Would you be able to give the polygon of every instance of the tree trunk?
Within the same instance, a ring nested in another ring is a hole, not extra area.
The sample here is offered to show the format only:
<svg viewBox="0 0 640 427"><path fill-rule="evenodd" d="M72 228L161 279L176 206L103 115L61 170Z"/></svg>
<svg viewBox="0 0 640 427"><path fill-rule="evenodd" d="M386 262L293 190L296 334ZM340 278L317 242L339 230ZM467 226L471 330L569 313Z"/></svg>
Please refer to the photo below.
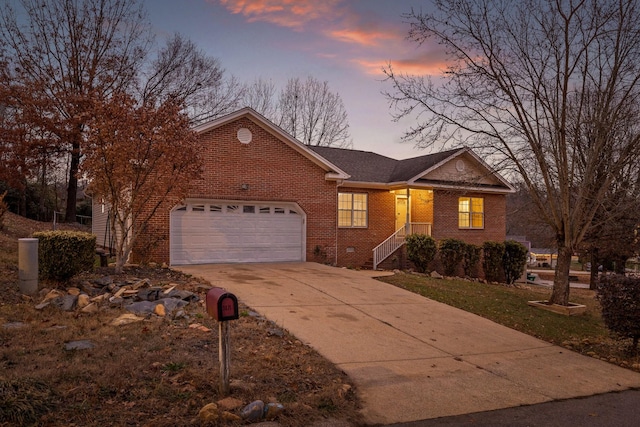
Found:
<svg viewBox="0 0 640 427"><path fill-rule="evenodd" d="M551 304L568 305L570 288L569 283L569 275L572 253L571 249L563 246L559 248L555 273L553 289L549 302Z"/></svg>
<svg viewBox="0 0 640 427"><path fill-rule="evenodd" d="M67 192L65 222L71 223L76 221L76 207L77 199L78 179L77 175L78 175L80 160L80 146L79 142L74 142L72 146L70 167L69 172L69 178Z"/></svg>
<svg viewBox="0 0 640 427"><path fill-rule="evenodd" d="M592 252L590 258L591 267L590 270L590 284L589 288L592 290L596 290L597 288L598 276L598 268L599 260L597 254L597 252Z"/></svg>
<svg viewBox="0 0 640 427"><path fill-rule="evenodd" d="M43 221L47 220L45 213L45 208L46 186L46 164L43 160L42 167L42 172L40 186L40 197L38 209L38 220Z"/></svg>

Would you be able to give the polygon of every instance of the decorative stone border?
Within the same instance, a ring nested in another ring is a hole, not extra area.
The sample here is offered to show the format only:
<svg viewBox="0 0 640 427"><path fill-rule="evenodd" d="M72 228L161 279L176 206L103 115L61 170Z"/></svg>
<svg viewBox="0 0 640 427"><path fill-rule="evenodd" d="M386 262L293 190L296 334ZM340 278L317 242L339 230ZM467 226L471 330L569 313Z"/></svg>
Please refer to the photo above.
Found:
<svg viewBox="0 0 640 427"><path fill-rule="evenodd" d="M548 304L548 301L528 301L527 303L528 305L568 316L577 315L581 314L585 312L587 307L585 305L573 303L568 303L570 304L566 306L557 304Z"/></svg>

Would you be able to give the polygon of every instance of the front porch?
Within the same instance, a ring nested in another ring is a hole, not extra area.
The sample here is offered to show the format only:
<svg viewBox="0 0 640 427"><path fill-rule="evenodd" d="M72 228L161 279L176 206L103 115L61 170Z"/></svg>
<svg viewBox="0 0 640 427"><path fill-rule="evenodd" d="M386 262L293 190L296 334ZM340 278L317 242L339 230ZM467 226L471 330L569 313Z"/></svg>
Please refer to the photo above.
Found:
<svg viewBox="0 0 640 427"><path fill-rule="evenodd" d="M406 236L412 234L424 234L430 236L432 235L432 224L424 222L416 223L409 222L398 229L395 233L390 236L384 241L373 249L373 270L376 270L379 264L390 256L404 244L406 240Z"/></svg>

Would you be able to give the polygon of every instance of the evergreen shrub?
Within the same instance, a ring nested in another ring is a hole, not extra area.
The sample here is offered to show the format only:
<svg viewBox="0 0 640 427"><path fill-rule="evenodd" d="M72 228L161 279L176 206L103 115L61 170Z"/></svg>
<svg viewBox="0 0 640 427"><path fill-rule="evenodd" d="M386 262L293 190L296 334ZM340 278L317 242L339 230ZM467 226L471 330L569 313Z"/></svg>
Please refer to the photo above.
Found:
<svg viewBox="0 0 640 427"><path fill-rule="evenodd" d="M500 282L503 271L503 258L505 250L505 245L501 242L488 241L483 243L483 262L482 264L486 280L492 282Z"/></svg>
<svg viewBox="0 0 640 427"><path fill-rule="evenodd" d="M406 236L407 257L414 265L418 271L423 273L427 271L437 252L437 245L435 240L430 236L423 234L413 234Z"/></svg>
<svg viewBox="0 0 640 427"><path fill-rule="evenodd" d="M447 276L452 276L456 275L459 266L463 259L465 243L462 240L451 238L440 240L438 251L444 270L444 274Z"/></svg>
<svg viewBox="0 0 640 427"><path fill-rule="evenodd" d="M84 271L91 271L94 267L96 243L96 236L90 233L73 231L48 231L34 233L33 237L38 239L39 273L41 278L55 280L66 280Z"/></svg>
<svg viewBox="0 0 640 427"><path fill-rule="evenodd" d="M597 297L600 303L602 311L602 318L607 328L616 335L622 338L630 338L633 340L632 349L635 354L637 352L638 342L640 338L640 278L627 277L623 275L607 275L600 276L597 288Z"/></svg>
<svg viewBox="0 0 640 427"><path fill-rule="evenodd" d="M519 242L510 240L504 242L503 269L506 283L511 285L519 278L521 277L525 270L527 258L527 248Z"/></svg>
<svg viewBox="0 0 640 427"><path fill-rule="evenodd" d="M464 273L468 277L477 277L476 268L479 261L482 248L476 244L465 243L463 247L463 257L462 261Z"/></svg>

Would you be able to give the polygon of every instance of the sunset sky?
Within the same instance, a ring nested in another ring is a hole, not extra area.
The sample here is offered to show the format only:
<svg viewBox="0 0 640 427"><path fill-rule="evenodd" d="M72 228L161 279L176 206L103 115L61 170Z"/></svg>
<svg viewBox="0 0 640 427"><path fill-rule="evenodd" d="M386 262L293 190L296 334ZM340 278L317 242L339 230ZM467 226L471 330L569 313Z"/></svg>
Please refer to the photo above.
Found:
<svg viewBox="0 0 640 427"><path fill-rule="evenodd" d="M219 59L226 70L244 82L250 82L260 77L274 82L279 90L289 78L313 76L322 81L328 81L332 91L339 93L348 112L354 148L375 152L400 159L428 153L414 149L413 143L398 143L403 131L409 126L410 122L392 123L388 103L380 92L389 86L383 82L382 66L390 62L399 71L422 74L436 74L443 69L442 55L436 46L424 45L420 47L406 39L408 27L401 14L430 7L431 0L145 0L149 16L160 41L176 32L191 38L209 54Z"/></svg>

